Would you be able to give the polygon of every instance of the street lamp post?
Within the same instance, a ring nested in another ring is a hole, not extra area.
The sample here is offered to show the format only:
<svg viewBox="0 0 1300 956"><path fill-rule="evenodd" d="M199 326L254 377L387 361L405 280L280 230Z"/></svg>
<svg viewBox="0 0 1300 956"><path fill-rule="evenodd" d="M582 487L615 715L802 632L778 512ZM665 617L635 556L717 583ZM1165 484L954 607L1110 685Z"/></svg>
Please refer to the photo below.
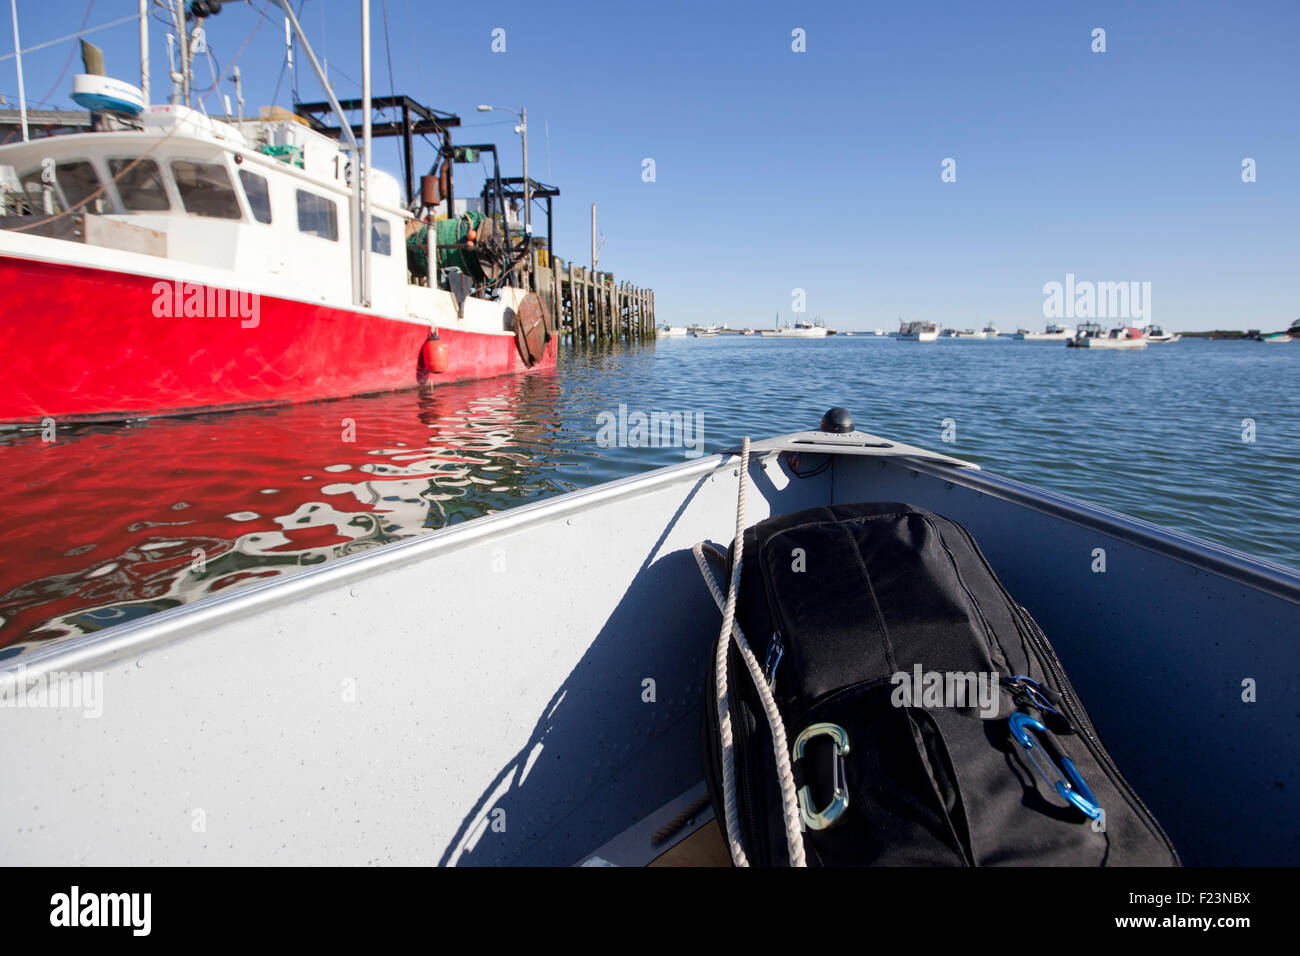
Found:
<svg viewBox="0 0 1300 956"><path fill-rule="evenodd" d="M531 219L530 215L531 199L531 191L528 170L527 130L526 107L517 111L509 108L486 105L479 105L476 110L484 112L495 110L501 110L512 113L520 118L520 124L515 128L516 132L521 134L523 155L522 159L524 194L524 221L525 241L531 246Z"/></svg>
<svg viewBox="0 0 1300 956"><path fill-rule="evenodd" d="M531 196L528 166L527 131L526 108L521 108L520 114L521 122L519 127L522 143L522 170L524 181L524 224L526 241L531 248L531 223L530 218Z"/></svg>

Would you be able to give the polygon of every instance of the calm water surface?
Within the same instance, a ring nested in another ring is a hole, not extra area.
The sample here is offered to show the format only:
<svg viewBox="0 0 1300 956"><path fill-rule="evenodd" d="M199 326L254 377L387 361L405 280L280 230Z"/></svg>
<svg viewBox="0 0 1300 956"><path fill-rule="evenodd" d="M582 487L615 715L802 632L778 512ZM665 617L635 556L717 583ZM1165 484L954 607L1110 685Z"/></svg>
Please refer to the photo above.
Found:
<svg viewBox="0 0 1300 956"><path fill-rule="evenodd" d="M683 460L683 448L604 448L595 442L603 411L700 413L706 454L740 440L814 427L827 406L844 404L864 430L968 458L994 471L1109 507L1294 567L1300 567L1300 344L1192 341L1125 354L1065 349L1061 344L972 340L920 344L856 335L808 341L728 337L662 340L650 346L564 351L554 372L335 402L113 426L64 427L47 443L34 430L0 433L0 478L5 492L0 531L0 645L13 654L36 642L85 633L257 580L539 499ZM942 442L943 419L955 421L956 442ZM1244 419L1254 420L1255 442L1243 441Z"/></svg>

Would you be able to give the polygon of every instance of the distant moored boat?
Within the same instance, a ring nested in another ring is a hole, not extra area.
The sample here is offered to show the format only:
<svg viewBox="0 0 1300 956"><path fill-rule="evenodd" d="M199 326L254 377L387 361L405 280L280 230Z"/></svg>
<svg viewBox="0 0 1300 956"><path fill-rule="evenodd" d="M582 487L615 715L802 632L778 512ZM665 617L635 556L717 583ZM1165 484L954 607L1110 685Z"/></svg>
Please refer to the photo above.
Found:
<svg viewBox="0 0 1300 956"><path fill-rule="evenodd" d="M935 342L939 335L939 328L936 323L925 321L914 321L901 324L896 338L901 341Z"/></svg>
<svg viewBox="0 0 1300 956"><path fill-rule="evenodd" d="M1013 337L1018 340L1029 341L1065 341L1074 337L1074 333L1070 332L1067 327L1059 323L1049 323L1044 332L1038 333L1022 330L1018 331Z"/></svg>
<svg viewBox="0 0 1300 956"><path fill-rule="evenodd" d="M1081 347L1096 349L1125 350L1141 349L1147 347L1147 337L1140 329L1129 327L1112 328L1107 334L1086 335L1077 342Z"/></svg>
<svg viewBox="0 0 1300 956"><path fill-rule="evenodd" d="M1175 343L1181 340L1182 336L1178 333L1166 333L1161 326L1152 325L1148 327L1146 335L1148 342L1155 344L1168 344Z"/></svg>
<svg viewBox="0 0 1300 956"><path fill-rule="evenodd" d="M803 320L798 320L791 326L774 330L765 330L761 332L762 337L785 338L813 338L826 336L828 332L825 327Z"/></svg>

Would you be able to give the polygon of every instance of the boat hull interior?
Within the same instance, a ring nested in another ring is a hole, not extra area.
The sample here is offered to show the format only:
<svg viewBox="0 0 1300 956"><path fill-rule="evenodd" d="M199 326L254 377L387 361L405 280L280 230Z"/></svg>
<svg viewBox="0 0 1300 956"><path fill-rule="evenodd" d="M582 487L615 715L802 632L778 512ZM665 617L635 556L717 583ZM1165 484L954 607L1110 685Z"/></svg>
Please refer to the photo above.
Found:
<svg viewBox="0 0 1300 956"><path fill-rule="evenodd" d="M0 808L9 825L0 846L10 864L576 864L699 789L700 696L720 618L689 551L701 539L729 545L735 529L739 459L707 457L490 516L100 632L54 644L26 646L0 663L9 682L30 682L52 672L103 671L102 714L94 718L68 708L3 711L0 758L9 770ZM1300 861L1294 825L1300 573L946 459L859 433L802 433L754 444L745 520L831 503L899 500L952 517L968 527L1005 585L1045 629L1120 769L1165 827L1187 864L1294 864ZM794 477L781 450L795 448L808 466L834 451L832 466L808 479ZM1256 702L1242 701L1245 680L1257 682ZM1097 548L1105 551L1105 572L1095 572Z"/></svg>

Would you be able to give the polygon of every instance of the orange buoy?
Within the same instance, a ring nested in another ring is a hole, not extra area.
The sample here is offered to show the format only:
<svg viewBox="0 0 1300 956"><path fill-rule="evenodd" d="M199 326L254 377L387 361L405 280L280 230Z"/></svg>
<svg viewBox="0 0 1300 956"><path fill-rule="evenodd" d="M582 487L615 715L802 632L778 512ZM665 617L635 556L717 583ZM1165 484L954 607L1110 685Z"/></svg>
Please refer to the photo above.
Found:
<svg viewBox="0 0 1300 956"><path fill-rule="evenodd" d="M431 372L440 373L445 372L449 366L449 350L447 344L439 339L436 330L424 345L422 351L422 358L424 366Z"/></svg>

